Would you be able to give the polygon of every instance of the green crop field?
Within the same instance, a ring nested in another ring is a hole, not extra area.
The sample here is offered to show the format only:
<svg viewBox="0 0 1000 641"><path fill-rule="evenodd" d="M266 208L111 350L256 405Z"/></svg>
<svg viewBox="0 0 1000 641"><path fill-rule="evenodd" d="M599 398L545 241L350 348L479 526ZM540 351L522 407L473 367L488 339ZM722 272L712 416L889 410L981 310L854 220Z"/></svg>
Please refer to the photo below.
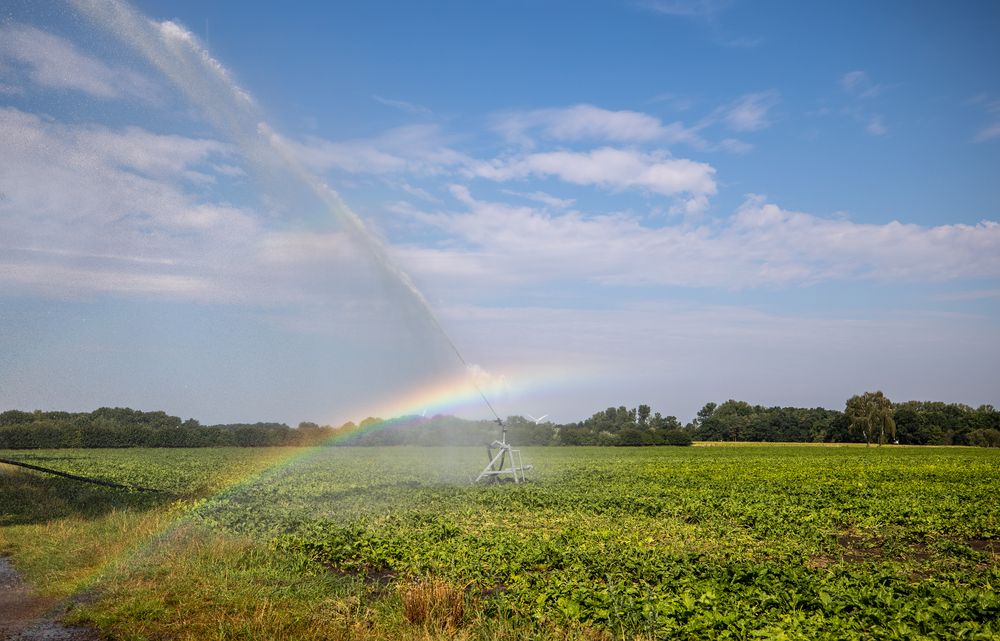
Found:
<svg viewBox="0 0 1000 641"><path fill-rule="evenodd" d="M71 619L93 623L115 638L279 638L900 639L1000 639L1000 452L985 449L745 446L677 448L532 448L523 453L535 467L530 484L471 486L486 453L477 449L379 448L5 451L2 456L70 472L167 490L162 494L143 494L79 485L5 467L0 475L0 547L42 592L60 596L89 594L70 611Z"/></svg>

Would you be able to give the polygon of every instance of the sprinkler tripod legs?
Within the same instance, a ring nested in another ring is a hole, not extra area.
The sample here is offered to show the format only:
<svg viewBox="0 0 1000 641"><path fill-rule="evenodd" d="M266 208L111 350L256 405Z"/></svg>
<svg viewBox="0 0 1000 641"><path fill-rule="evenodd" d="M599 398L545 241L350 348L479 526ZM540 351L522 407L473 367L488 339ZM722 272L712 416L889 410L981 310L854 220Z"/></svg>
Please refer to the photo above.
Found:
<svg viewBox="0 0 1000 641"><path fill-rule="evenodd" d="M514 450L511 445L503 441L495 441L487 446L488 464L477 478L475 482L485 481L495 483L510 479L515 483L520 483L526 481L525 472L532 467L523 465L519 450Z"/></svg>

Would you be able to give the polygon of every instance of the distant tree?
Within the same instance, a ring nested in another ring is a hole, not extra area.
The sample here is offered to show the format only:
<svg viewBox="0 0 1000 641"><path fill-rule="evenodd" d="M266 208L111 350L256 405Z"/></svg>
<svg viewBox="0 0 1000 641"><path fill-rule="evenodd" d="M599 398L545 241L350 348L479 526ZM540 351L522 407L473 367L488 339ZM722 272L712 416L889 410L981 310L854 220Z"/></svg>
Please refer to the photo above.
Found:
<svg viewBox="0 0 1000 641"><path fill-rule="evenodd" d="M688 446L692 445L692 439L690 434L681 429L670 429L658 434L658 444L677 446Z"/></svg>
<svg viewBox="0 0 1000 641"><path fill-rule="evenodd" d="M716 407L712 404L707 404L699 414L700 423L696 433L697 437L703 440L714 440L725 441L748 440L753 436L755 420L760 418L763 407L753 406L746 402L731 399Z"/></svg>
<svg viewBox="0 0 1000 641"><path fill-rule="evenodd" d="M707 419L711 417L717 408L717 404L714 402L709 402L704 405L702 409L698 411L697 416L695 420L696 426L699 425Z"/></svg>
<svg viewBox="0 0 1000 641"><path fill-rule="evenodd" d="M664 417L658 412L656 412L650 422L650 428L656 431L671 430L678 430L682 429L682 426L675 416L668 416Z"/></svg>
<svg viewBox="0 0 1000 641"><path fill-rule="evenodd" d="M651 407L648 405L642 404L638 406L637 413L637 424L640 429L644 429L649 427L649 422L651 411Z"/></svg>
<svg viewBox="0 0 1000 641"><path fill-rule="evenodd" d="M31 423L35 418L35 414L17 410L9 410L0 413L0 426L14 425Z"/></svg>
<svg viewBox="0 0 1000 641"><path fill-rule="evenodd" d="M624 446L640 446L653 444L651 436L647 431L642 430L632 427L623 430L618 434L619 439L617 444Z"/></svg>
<svg viewBox="0 0 1000 641"><path fill-rule="evenodd" d="M850 430L863 433L868 447L877 435L879 446L885 443L887 435L895 439L896 427L894 420L894 408L892 402L880 391L876 391L854 396L847 400L845 413L850 423Z"/></svg>
<svg viewBox="0 0 1000 641"><path fill-rule="evenodd" d="M968 432L968 444L981 447L1000 447L1000 430L990 428L986 429L979 429Z"/></svg>

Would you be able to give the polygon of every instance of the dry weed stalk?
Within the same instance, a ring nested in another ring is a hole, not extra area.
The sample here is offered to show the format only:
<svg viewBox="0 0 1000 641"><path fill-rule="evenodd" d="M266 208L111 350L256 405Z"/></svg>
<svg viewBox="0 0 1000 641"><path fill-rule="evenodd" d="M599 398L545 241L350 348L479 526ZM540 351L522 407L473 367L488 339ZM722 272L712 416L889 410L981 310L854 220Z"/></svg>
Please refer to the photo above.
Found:
<svg viewBox="0 0 1000 641"><path fill-rule="evenodd" d="M420 625L431 624L446 628L455 628L464 620L466 612L466 599L465 590L436 579L427 579L414 583L401 586L400 590L405 619L411 623Z"/></svg>

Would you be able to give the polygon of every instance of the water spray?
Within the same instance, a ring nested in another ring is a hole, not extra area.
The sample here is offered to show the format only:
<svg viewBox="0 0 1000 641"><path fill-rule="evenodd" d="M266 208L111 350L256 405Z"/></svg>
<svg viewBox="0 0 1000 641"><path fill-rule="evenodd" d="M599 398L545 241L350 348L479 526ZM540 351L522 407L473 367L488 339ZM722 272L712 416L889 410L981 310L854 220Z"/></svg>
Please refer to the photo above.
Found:
<svg viewBox="0 0 1000 641"><path fill-rule="evenodd" d="M234 81L226 68L211 55L192 33L172 21L158 22L151 20L121 0L71 0L72 4L96 25L108 31L132 48L173 82L216 128L228 133L248 161L264 172L277 160L279 169L295 178L343 227L356 242L367 250L366 254L383 280L404 293L405 299L412 303L456 355L470 381L501 428L501 438L488 446L490 464L477 480L496 480L509 473L517 483L523 481L525 467L520 462L520 454L507 443L506 426L485 393L472 376L469 365L454 342L441 325L429 303L407 274L392 262L383 244L370 232L362 219L346 205L338 194L304 166L292 146L265 122L253 98ZM509 457L510 467L504 466Z"/></svg>

